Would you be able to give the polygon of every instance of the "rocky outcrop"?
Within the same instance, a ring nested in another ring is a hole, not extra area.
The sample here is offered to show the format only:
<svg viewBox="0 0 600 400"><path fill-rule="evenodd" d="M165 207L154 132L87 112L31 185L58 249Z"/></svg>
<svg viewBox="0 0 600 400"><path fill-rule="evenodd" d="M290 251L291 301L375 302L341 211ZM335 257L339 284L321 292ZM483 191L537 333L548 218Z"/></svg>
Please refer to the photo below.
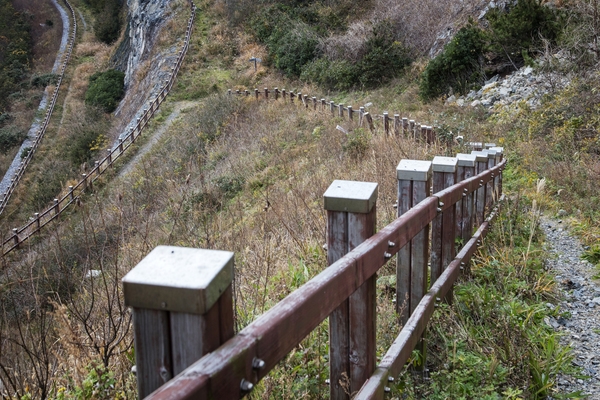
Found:
<svg viewBox="0 0 600 400"><path fill-rule="evenodd" d="M454 104L461 107L466 106L474 107L481 106L489 109L494 108L501 108L518 102L525 101L530 108L537 108L541 103L543 96L553 91L561 89L567 86L570 82L570 78L566 76L554 73L543 73L537 72L531 67L524 67L502 79L497 75L487 81L483 87L477 91L473 90L465 96L451 96L446 100L446 104Z"/></svg>
<svg viewBox="0 0 600 400"><path fill-rule="evenodd" d="M166 80L171 76L173 66L176 61L183 42L183 37L178 37L167 47L156 48L157 39L163 35L169 21L178 12L189 13L189 7L179 7L175 13L174 8L182 1L172 0L127 0L128 13L126 31L123 39L112 59L114 67L125 73L125 81L126 95L115 112L120 121L111 131L110 138L115 141L113 146L117 146L119 138L125 137L130 129L135 125L137 119L143 112L144 106L150 102L162 89Z"/></svg>

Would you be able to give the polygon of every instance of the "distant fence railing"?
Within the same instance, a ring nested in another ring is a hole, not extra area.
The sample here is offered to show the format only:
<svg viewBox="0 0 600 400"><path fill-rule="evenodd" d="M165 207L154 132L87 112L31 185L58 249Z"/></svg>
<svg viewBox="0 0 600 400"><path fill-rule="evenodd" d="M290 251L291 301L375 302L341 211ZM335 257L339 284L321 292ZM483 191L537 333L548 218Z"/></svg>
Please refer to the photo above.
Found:
<svg viewBox="0 0 600 400"><path fill-rule="evenodd" d="M10 234L2 241L2 254L5 255L17 248L24 242L58 217L80 198L83 193L92 189L96 180L106 171L111 168L116 160L120 158L142 133L143 130L158 110L170 91L174 83L188 49L197 8L194 3L190 1L191 13L188 23L183 48L178 52L178 57L171 69L170 79L165 80L163 88L157 95L143 110L143 114L137 118L136 123L114 148L108 150L108 155L96 162L94 167L86 174L82 174L82 178L75 186L69 186L68 191L65 195L54 200L54 204L41 213L35 213L27 224L19 228L14 228Z"/></svg>
<svg viewBox="0 0 600 400"><path fill-rule="evenodd" d="M366 106L362 106L357 109L349 105L337 104L333 101L304 94L300 92L288 91L275 87L274 89L264 88L264 90L254 89L254 91L246 90L228 90L228 95L232 95L250 97L254 97L255 99L276 100L282 99L293 104L300 104L308 109L328 112L333 117L347 118L350 121L356 121L358 125L368 127L372 132L379 126L386 135L408 133L416 139L421 139L426 141L427 143L432 144L438 140L436 130L433 126L419 123L412 119L395 114L391 115L387 112L380 114L372 114L368 111Z"/></svg>
<svg viewBox="0 0 600 400"><path fill-rule="evenodd" d="M419 368L424 368L426 355L423 336L436 303L443 300L451 302L453 285L486 235L492 220L497 214L502 194L503 149L489 144L490 149L448 157L435 157L432 161L402 160L396 170L398 181L398 218L375 234L378 184L369 182L334 181L324 194L324 206L327 211L327 256L329 267L278 303L234 336L232 299L233 253L221 251L162 246L155 249L123 278L125 303L133 309L134 333L139 397L153 399L241 399L315 328L329 316L329 342L330 399L383 399L390 385L402 370L416 348L422 356L413 362ZM402 329L380 362L376 365L376 273L396 254L396 308ZM458 237L464 245L456 249ZM476 148L484 147L481 143L473 143Z"/></svg>
<svg viewBox="0 0 600 400"><path fill-rule="evenodd" d="M3 212L11 196L18 184L40 143L44 136L54 109L58 97L61 84L74 46L77 29L77 24L74 11L68 0L63 0L71 13L71 18L73 22L73 28L69 36L69 45L67 50L63 57L62 65L58 79L50 101L46 109L45 115L40 127L37 131L34 141L26 156L22 160L9 186L0 199L0 214Z"/></svg>

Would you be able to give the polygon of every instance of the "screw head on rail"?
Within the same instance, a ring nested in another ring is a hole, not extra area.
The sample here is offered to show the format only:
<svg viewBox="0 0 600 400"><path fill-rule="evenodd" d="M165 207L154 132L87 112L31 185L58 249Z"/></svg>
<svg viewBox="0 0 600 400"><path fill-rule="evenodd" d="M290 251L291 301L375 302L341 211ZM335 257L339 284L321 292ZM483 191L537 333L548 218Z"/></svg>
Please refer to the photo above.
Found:
<svg viewBox="0 0 600 400"><path fill-rule="evenodd" d="M466 193L462 193L462 197L467 197L467 194Z"/></svg>
<svg viewBox="0 0 600 400"><path fill-rule="evenodd" d="M439 202L438 206L439 204L439 207L443 207L444 205L444 203L443 202Z"/></svg>
<svg viewBox="0 0 600 400"><path fill-rule="evenodd" d="M441 208L437 208L437 212L439 213L443 211L442 210Z"/></svg>
<svg viewBox="0 0 600 400"><path fill-rule="evenodd" d="M390 259L392 256L390 253L384 252L384 258L386 259Z"/></svg>
<svg viewBox="0 0 600 400"><path fill-rule="evenodd" d="M391 247L395 247L395 243L391 241L388 241L388 246Z"/></svg>
<svg viewBox="0 0 600 400"><path fill-rule="evenodd" d="M394 377L389 376L388 378L388 382L394 382L395 378L394 380Z"/></svg>
<svg viewBox="0 0 600 400"><path fill-rule="evenodd" d="M265 366L265 361L261 359L257 358L254 358L252 361L252 368L255 369L259 370L264 368Z"/></svg>
<svg viewBox="0 0 600 400"><path fill-rule="evenodd" d="M385 393L390 393L391 391L392 390L388 387L385 387L384 390Z"/></svg>

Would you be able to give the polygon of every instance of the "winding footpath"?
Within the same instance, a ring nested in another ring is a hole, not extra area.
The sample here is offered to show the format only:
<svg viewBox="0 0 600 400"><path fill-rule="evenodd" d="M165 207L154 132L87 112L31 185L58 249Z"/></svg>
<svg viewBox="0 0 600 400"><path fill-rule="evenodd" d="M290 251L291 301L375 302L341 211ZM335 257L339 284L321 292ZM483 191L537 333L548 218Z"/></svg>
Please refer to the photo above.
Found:
<svg viewBox="0 0 600 400"><path fill-rule="evenodd" d="M47 90L45 90L38 108L38 114L41 116L36 116L24 141L0 183L0 193L5 193L11 185L11 181L16 175L22 160L21 155L23 151L32 147L36 138L36 134L42 124L44 112L48 104L49 94ZM70 29L70 21L66 10L55 0L51 0L59 12L62 20L63 28L61 42L52 71L55 75L61 67L61 62L67 47Z"/></svg>
<svg viewBox="0 0 600 400"><path fill-rule="evenodd" d="M555 318L548 318L544 322L562 334L561 343L570 347L573 355L573 364L581 368L582 375L587 375L588 379L580 379L562 375L558 377L557 382L558 389L562 394L577 391L587 395L587 399L600 400L600 283L593 280L595 266L581 258L584 250L580 242L569 233L561 220L552 220L544 217L540 225L546 236L546 245L550 255L546 263L547 268L554 276L559 287L562 297L558 306L562 316Z"/></svg>

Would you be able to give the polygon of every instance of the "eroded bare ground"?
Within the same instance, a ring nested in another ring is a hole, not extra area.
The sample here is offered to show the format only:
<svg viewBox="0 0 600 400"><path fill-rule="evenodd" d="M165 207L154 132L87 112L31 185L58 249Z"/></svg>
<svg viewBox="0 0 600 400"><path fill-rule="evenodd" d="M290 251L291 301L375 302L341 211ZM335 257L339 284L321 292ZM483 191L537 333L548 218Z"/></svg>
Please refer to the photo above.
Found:
<svg viewBox="0 0 600 400"><path fill-rule="evenodd" d="M174 104L173 110L159 127L153 131L149 133L149 139L131 160L126 165L121 171L120 175L123 176L131 172L135 166L152 148L171 127L174 121L178 118L182 111L186 110L194 106L196 103L188 101L182 101Z"/></svg>

